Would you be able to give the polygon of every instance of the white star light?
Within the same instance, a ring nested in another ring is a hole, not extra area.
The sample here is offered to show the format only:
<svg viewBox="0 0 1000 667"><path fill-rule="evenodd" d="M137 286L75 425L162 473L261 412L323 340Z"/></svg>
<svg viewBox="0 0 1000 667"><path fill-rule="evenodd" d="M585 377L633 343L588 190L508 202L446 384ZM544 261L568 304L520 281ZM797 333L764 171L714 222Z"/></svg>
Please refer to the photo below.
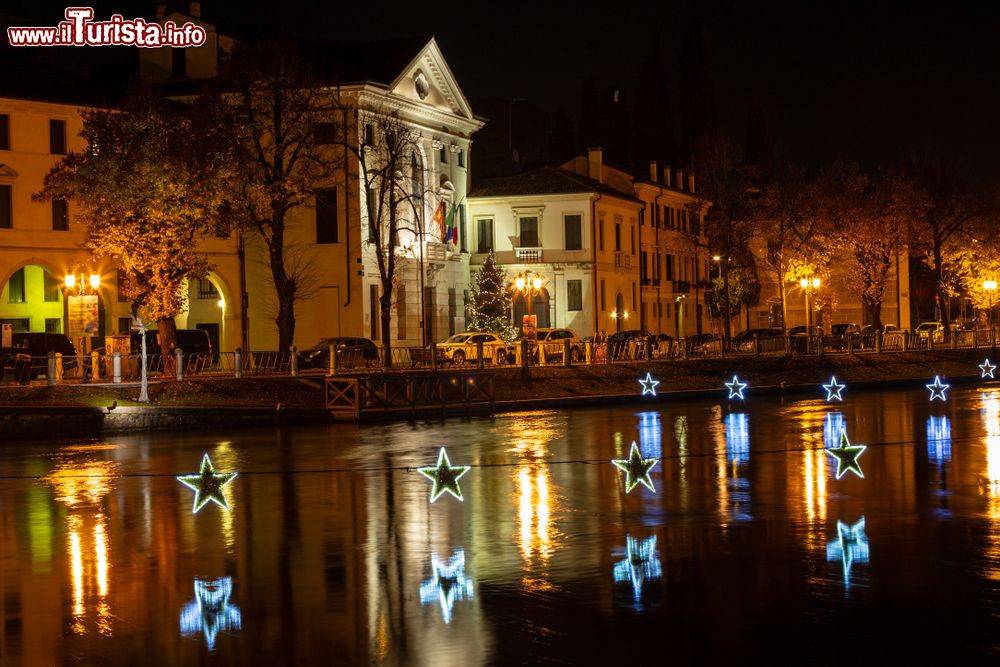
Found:
<svg viewBox="0 0 1000 667"><path fill-rule="evenodd" d="M847 386L844 384L838 384L835 376L832 376L829 384L821 385L827 392L827 402L835 399L839 401L842 401L841 391Z"/></svg>
<svg viewBox="0 0 1000 667"><path fill-rule="evenodd" d="M991 364L988 358L983 362L985 363L978 365L981 370L981 378L986 378L988 377L992 379L994 378L994 371L998 366Z"/></svg>
<svg viewBox="0 0 1000 667"><path fill-rule="evenodd" d="M738 398L742 401L744 398L743 391L748 385L739 381L738 377L735 374L731 382L724 383L729 390L729 399Z"/></svg>
<svg viewBox="0 0 1000 667"><path fill-rule="evenodd" d="M642 386L642 395L650 394L656 396L655 386L659 384L659 381L652 379L651 375L648 371L645 379L640 379L639 382Z"/></svg>
<svg viewBox="0 0 1000 667"><path fill-rule="evenodd" d="M436 554L432 554L432 578L422 583L419 590L421 605L427 605L436 602L440 604L442 616L446 624L450 623L454 605L457 600L471 600L474 594L473 581L465 576L465 562L464 549L458 549L446 565Z"/></svg>
<svg viewBox="0 0 1000 667"><path fill-rule="evenodd" d="M934 401L936 398L940 398L943 402L947 400L945 392L951 385L941 383L939 376L935 376L934 383L925 385L931 392L930 401Z"/></svg>

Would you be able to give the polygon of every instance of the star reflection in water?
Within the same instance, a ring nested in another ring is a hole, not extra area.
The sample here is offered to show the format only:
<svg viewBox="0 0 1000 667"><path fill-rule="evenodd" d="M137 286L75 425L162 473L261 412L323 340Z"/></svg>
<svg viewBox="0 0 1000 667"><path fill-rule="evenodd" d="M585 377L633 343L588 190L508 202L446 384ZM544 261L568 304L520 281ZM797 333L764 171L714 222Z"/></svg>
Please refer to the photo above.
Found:
<svg viewBox="0 0 1000 667"><path fill-rule="evenodd" d="M642 609L643 586L650 581L662 579L662 569L657 550L657 536L653 535L640 541L627 534L624 558L615 564L613 568L613 575L616 583L631 582L633 597L633 603L636 609Z"/></svg>
<svg viewBox="0 0 1000 667"><path fill-rule="evenodd" d="M232 632L241 630L241 613L239 607L230 603L232 592L232 577L225 577L213 580L194 579L195 599L187 604L180 612L180 631L183 636L203 633L209 652L214 650L218 632Z"/></svg>
<svg viewBox="0 0 1000 667"><path fill-rule="evenodd" d="M461 600L471 600L474 595L473 580L465 576L465 558L464 549L458 549L452 557L445 563L436 553L432 555L432 577L420 585L419 591L421 604L425 606L436 602L440 604L442 616L446 624L450 623L455 602Z"/></svg>
<svg viewBox="0 0 1000 667"><path fill-rule="evenodd" d="M927 421L926 429L928 453L929 460L940 467L951 462L952 452L951 424L947 416L930 416Z"/></svg>
<svg viewBox="0 0 1000 667"><path fill-rule="evenodd" d="M869 545L867 536L865 532L865 518L863 515L857 522L849 526L843 522L838 520L837 527L837 538L829 542L827 546L827 562L841 561L842 565L845 590L850 589L851 572L852 566L856 563L868 564L869 560Z"/></svg>

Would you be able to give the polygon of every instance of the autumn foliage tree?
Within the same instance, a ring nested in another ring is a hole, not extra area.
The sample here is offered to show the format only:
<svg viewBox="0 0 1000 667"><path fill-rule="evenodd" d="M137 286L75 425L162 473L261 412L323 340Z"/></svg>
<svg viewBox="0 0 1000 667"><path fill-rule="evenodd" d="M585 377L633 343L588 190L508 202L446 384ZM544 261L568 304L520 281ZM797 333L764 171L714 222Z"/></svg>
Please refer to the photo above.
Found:
<svg viewBox="0 0 1000 667"><path fill-rule="evenodd" d="M119 285L136 313L157 322L163 350L175 348L176 332L174 317L186 311L186 282L206 275L211 268L205 253L196 251L201 237L226 232L230 223L230 164L224 149L218 149L215 134L200 105L188 106L163 101L151 90L140 88L132 92L116 110L83 111L83 136L87 142L86 150L70 153L47 174L42 191L34 195L36 200L70 199L79 207L78 219L87 225L87 246L95 256L113 259L126 279Z"/></svg>

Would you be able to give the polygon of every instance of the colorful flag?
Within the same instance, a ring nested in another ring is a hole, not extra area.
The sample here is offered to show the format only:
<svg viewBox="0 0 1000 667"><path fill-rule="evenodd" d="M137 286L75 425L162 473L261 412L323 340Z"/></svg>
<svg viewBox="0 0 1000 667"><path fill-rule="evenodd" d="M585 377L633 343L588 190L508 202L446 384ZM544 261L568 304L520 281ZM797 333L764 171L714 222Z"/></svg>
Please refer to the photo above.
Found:
<svg viewBox="0 0 1000 667"><path fill-rule="evenodd" d="M442 242L446 242L445 211L445 202L441 201L433 216L433 221L438 225Z"/></svg>
<svg viewBox="0 0 1000 667"><path fill-rule="evenodd" d="M445 240L453 244L457 244L457 227L455 221L455 217L458 206L456 205L452 207L447 216L445 222L446 231L444 235Z"/></svg>

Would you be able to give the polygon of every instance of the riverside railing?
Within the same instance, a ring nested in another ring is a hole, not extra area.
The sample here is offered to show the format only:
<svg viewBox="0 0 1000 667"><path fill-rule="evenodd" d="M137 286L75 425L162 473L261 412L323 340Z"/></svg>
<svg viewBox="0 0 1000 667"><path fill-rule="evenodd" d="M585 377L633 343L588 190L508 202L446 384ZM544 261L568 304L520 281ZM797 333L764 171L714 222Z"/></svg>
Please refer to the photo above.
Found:
<svg viewBox="0 0 1000 667"><path fill-rule="evenodd" d="M725 351L720 340L701 341L636 339L619 342L600 342L572 340L534 344L523 341L514 344L432 345L425 347L392 347L389 367L385 368L382 349L332 349L320 355L300 355L296 347L286 351L236 351L211 354L185 354L181 349L169 354L146 355L147 378L157 381L221 377L350 375L360 373L427 371L455 369L488 369L642 363L652 360L680 360L704 358L732 358L916 352L951 349L995 349L998 335L994 328L930 334L925 332L893 331L868 335L822 336L758 336L748 339L735 338ZM109 356L95 351L88 355L51 354L41 357L7 352L0 356L0 384L122 383L138 382L141 376L142 355L116 353Z"/></svg>

